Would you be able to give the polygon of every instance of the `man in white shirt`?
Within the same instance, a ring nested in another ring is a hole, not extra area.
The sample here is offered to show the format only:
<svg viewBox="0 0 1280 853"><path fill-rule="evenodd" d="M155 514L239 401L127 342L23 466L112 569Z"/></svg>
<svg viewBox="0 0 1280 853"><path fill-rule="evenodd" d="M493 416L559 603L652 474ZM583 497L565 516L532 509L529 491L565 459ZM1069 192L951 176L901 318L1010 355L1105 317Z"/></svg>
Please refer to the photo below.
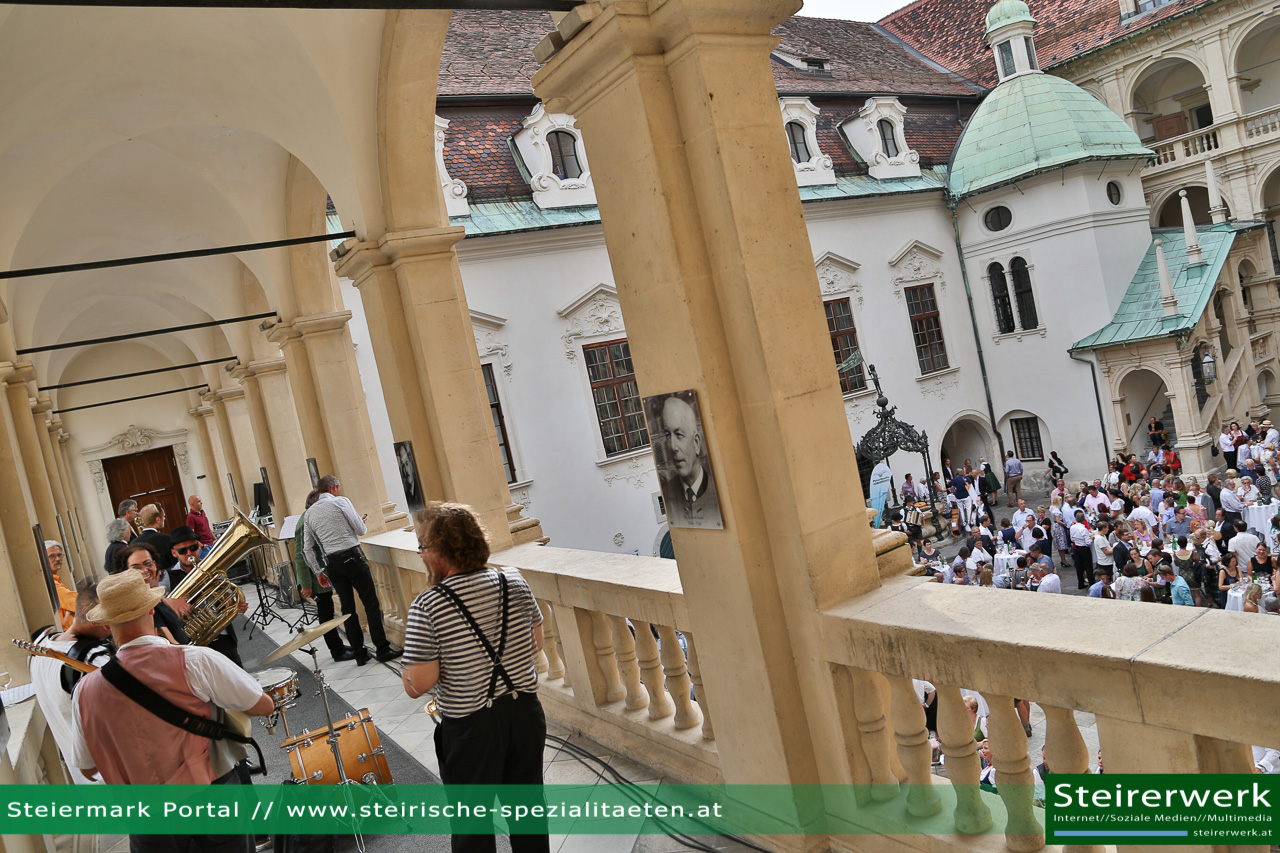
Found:
<svg viewBox="0 0 1280 853"><path fill-rule="evenodd" d="M1097 512L1102 507L1110 508L1110 500L1106 495L1102 494L1097 485L1090 485L1084 503L1086 509L1093 512Z"/></svg>
<svg viewBox="0 0 1280 853"><path fill-rule="evenodd" d="M1259 537L1249 532L1243 520L1237 520L1234 525L1236 532L1228 545L1228 550L1236 555L1239 562L1239 566L1242 571L1247 570L1250 560L1256 556L1256 550L1260 541Z"/></svg>
<svg viewBox="0 0 1280 853"><path fill-rule="evenodd" d="M1084 522L1085 517L1083 511L1077 511L1075 523L1070 526L1069 537L1073 546L1073 555L1080 589L1087 589L1092 581L1092 553L1093 535Z"/></svg>
<svg viewBox="0 0 1280 853"><path fill-rule="evenodd" d="M1233 521L1241 519L1244 507L1243 503L1236 492L1237 482L1233 479L1228 479L1224 484L1219 496L1220 502L1220 507L1227 519Z"/></svg>
<svg viewBox="0 0 1280 853"><path fill-rule="evenodd" d="M1273 426L1271 421L1268 419L1261 422L1261 427L1267 431L1262 442L1263 448L1268 444L1274 444L1277 449L1280 449L1280 431Z"/></svg>
<svg viewBox="0 0 1280 853"><path fill-rule="evenodd" d="M1135 520L1141 520L1151 529L1156 529L1158 524L1158 519L1151 509L1149 496L1143 496L1140 500L1138 505L1128 514L1128 520L1131 522Z"/></svg>
<svg viewBox="0 0 1280 853"><path fill-rule="evenodd" d="M36 698L66 764L74 784L92 784L101 780L91 780L82 773L74 760L74 739L72 691L81 674L52 657L33 657L30 664L31 677L36 693ZM74 621L65 633L53 633L48 638L38 641L39 645L100 667L111 659L110 632L110 626L88 622L86 613L99 603L95 583L82 582L77 595Z"/></svg>
<svg viewBox="0 0 1280 853"><path fill-rule="evenodd" d="M1019 499L1017 503L1018 508L1012 515L1012 525L1015 530L1020 531L1025 525L1028 518L1034 519L1035 515L1034 511L1028 509L1024 499Z"/></svg>
<svg viewBox="0 0 1280 853"><path fill-rule="evenodd" d="M1110 524L1106 522L1100 522L1093 534L1092 553L1094 568L1106 568L1110 574L1114 567L1113 549L1108 539Z"/></svg>
<svg viewBox="0 0 1280 853"><path fill-rule="evenodd" d="M1050 571L1042 574L1037 592L1046 593L1062 594L1061 578L1055 571Z"/></svg>

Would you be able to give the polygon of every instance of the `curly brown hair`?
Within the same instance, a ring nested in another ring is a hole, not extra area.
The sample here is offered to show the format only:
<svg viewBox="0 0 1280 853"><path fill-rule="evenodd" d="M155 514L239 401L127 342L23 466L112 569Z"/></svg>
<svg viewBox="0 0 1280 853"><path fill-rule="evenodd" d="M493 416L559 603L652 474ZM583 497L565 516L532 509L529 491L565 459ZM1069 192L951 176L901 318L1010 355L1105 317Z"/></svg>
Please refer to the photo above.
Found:
<svg viewBox="0 0 1280 853"><path fill-rule="evenodd" d="M143 551L147 552L152 560L157 563L157 571L159 567L159 557L156 551L150 544L143 542L135 542L124 547L117 551L113 556L110 574L117 574L129 569L128 561L129 557L136 552Z"/></svg>
<svg viewBox="0 0 1280 853"><path fill-rule="evenodd" d="M464 504L441 502L431 502L415 515L415 525L419 544L436 552L461 573L470 573L484 568L490 555L490 548L485 529L472 509ZM442 578L433 577L429 580L434 584Z"/></svg>

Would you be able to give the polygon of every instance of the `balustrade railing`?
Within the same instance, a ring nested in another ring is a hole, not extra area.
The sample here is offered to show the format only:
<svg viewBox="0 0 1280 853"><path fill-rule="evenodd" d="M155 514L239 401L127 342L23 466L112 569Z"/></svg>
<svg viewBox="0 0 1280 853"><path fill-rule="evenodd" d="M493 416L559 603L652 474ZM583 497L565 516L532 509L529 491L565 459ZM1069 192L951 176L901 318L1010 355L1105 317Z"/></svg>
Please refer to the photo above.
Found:
<svg viewBox="0 0 1280 853"><path fill-rule="evenodd" d="M1155 153L1154 159L1148 168L1152 169L1170 164L1189 160L1220 149L1219 128L1215 126L1154 143L1151 148Z"/></svg>

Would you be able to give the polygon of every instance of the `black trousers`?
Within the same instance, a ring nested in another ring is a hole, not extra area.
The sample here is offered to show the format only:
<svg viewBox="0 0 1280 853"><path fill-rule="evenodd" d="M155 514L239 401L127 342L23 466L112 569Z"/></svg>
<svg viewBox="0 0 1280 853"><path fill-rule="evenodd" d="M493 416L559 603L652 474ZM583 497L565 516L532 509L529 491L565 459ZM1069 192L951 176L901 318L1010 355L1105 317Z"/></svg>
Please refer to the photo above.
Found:
<svg viewBox="0 0 1280 853"><path fill-rule="evenodd" d="M355 610L355 593L359 594L367 619L370 635L377 652L382 653L390 651L383 624L381 610L370 568L358 548L329 555L327 573L341 602L343 610L348 616L345 626L350 647L359 655L364 647L364 634Z"/></svg>
<svg viewBox="0 0 1280 853"><path fill-rule="evenodd" d="M1079 589L1087 589L1092 585L1093 563L1091 546L1073 545L1074 563L1077 573Z"/></svg>
<svg viewBox="0 0 1280 853"><path fill-rule="evenodd" d="M1229 451L1223 451L1223 457L1227 469L1235 469L1237 466L1237 461L1238 451L1234 450Z"/></svg>
<svg viewBox="0 0 1280 853"><path fill-rule="evenodd" d="M242 661L238 653L238 639L233 625L228 625L225 633L218 636L209 643L209 648L218 651L238 666L244 669Z"/></svg>
<svg viewBox="0 0 1280 853"><path fill-rule="evenodd" d="M513 697L507 695L495 700L492 706L462 717L445 717L433 734L441 777L445 785L486 785L501 784L541 786L546 724L544 713L535 693L520 693ZM494 853L496 844L490 817L453 821L452 852L457 853ZM548 835L510 835L512 853L549 853ZM532 799L527 797L511 801L511 805L544 805L540 792ZM538 824L524 820L525 827L537 828Z"/></svg>
<svg viewBox="0 0 1280 853"><path fill-rule="evenodd" d="M333 601L333 592L329 590L320 593L318 583L313 589L312 599L315 604L319 623L324 623L334 618L335 612ZM331 653L336 656L345 650L341 636L336 628L326 633L323 637L325 643Z"/></svg>
<svg viewBox="0 0 1280 853"><path fill-rule="evenodd" d="M255 846L254 837L245 835L130 835L130 853L253 853ZM241 764L217 780L211 784L250 784L249 776Z"/></svg>

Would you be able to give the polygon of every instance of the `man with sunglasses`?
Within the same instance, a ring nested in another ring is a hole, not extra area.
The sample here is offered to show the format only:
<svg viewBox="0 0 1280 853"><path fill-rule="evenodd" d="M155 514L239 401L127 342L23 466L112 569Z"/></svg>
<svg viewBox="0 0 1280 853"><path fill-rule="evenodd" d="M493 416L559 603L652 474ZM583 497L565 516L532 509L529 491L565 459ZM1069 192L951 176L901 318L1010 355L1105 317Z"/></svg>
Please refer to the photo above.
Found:
<svg viewBox="0 0 1280 853"><path fill-rule="evenodd" d="M203 546L199 536L193 528L184 524L170 532L170 546L172 555L178 561L170 573L174 578L175 586L196 567L199 554ZM221 653L237 665L243 667L242 661L238 654L238 639L233 626L229 624L218 637L209 643L209 647ZM240 601L238 613L243 614L248 608L247 601Z"/></svg>

